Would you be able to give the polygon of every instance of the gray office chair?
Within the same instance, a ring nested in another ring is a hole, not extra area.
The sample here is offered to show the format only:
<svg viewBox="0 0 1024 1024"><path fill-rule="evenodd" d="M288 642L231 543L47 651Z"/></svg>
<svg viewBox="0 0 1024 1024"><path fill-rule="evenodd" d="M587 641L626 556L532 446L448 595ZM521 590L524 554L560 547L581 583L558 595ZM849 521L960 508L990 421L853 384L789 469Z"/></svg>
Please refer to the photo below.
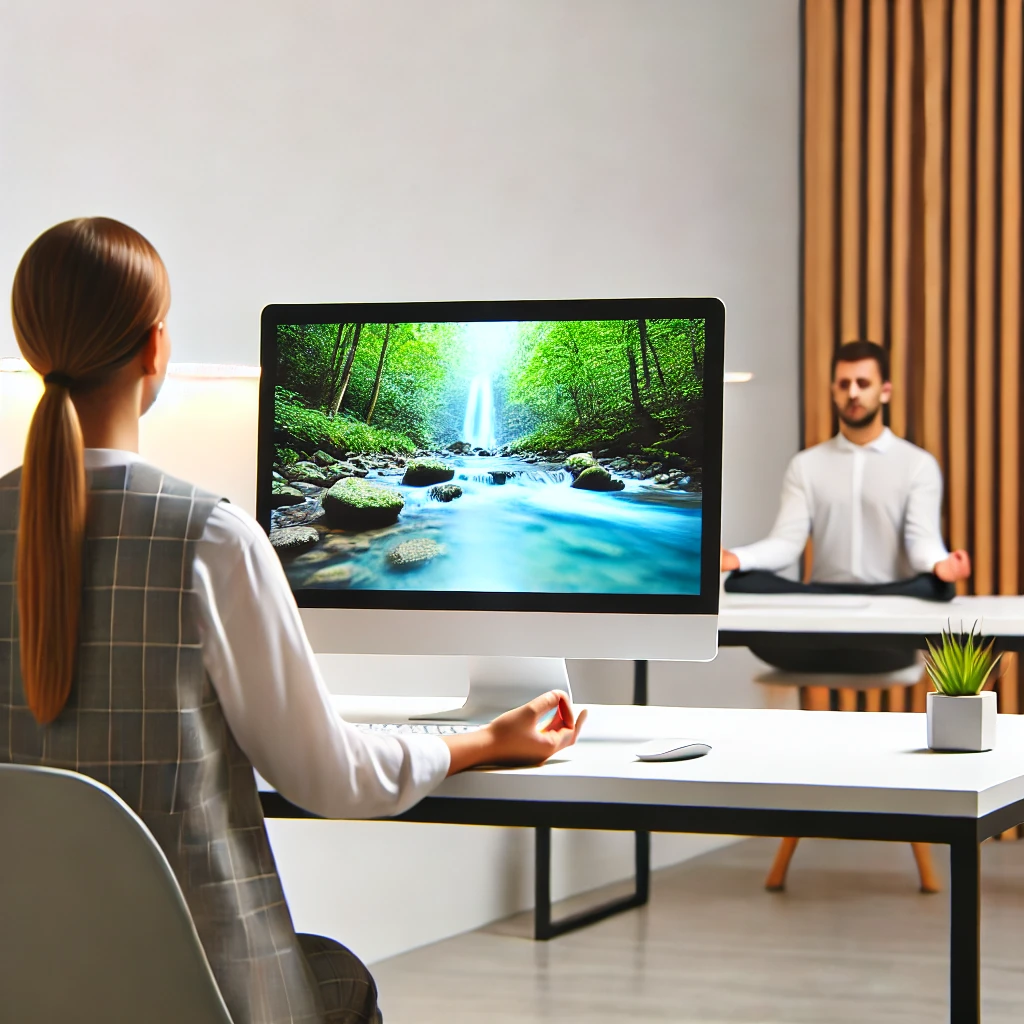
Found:
<svg viewBox="0 0 1024 1024"><path fill-rule="evenodd" d="M140 819L113 791L85 776L60 770L0 763L0 1019L21 1024L140 1024L232 1024L178 885L165 856Z"/></svg>

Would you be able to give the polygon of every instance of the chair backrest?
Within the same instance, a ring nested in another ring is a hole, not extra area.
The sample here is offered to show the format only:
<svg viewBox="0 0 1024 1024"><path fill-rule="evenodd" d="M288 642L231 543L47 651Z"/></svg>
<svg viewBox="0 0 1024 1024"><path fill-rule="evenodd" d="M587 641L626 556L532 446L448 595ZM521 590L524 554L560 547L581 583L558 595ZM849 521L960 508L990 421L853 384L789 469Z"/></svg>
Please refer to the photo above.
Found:
<svg viewBox="0 0 1024 1024"><path fill-rule="evenodd" d="M164 855L144 824L114 792L84 775L54 769L0 763L0 1019L21 1024L233 1024L216 985L179 886Z"/></svg>

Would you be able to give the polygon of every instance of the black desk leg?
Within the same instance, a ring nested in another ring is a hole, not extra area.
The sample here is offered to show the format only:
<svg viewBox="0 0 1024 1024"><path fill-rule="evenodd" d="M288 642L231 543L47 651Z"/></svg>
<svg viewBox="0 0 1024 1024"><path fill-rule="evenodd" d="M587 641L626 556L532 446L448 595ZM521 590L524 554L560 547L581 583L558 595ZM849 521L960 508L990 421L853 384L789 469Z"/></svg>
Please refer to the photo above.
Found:
<svg viewBox="0 0 1024 1024"><path fill-rule="evenodd" d="M648 702L648 662L645 660L638 660L634 662L634 674L633 705L646 706Z"/></svg>
<svg viewBox="0 0 1024 1024"><path fill-rule="evenodd" d="M568 916L558 921L552 921L550 889L551 831L550 827L536 827L535 832L535 859L536 863L535 886L534 935L536 940L548 940L590 925L618 913L645 905L649 898L650 874L650 832L635 832L635 853L636 875L635 890L632 894Z"/></svg>
<svg viewBox="0 0 1024 1024"><path fill-rule="evenodd" d="M631 895L567 917L557 922L552 922L550 873L551 861L551 829L547 827L536 827L535 832L535 917L534 936L536 940L547 940L595 923L617 913L645 905L649 900L650 877L650 832L635 832L635 891ZM633 704L647 705L647 690L648 664L646 660L637 660L634 664Z"/></svg>
<svg viewBox="0 0 1024 1024"><path fill-rule="evenodd" d="M954 1024L980 1024L981 1017L980 1002L980 845L976 839L966 838L951 843L950 850L951 875L950 886L950 1021Z"/></svg>

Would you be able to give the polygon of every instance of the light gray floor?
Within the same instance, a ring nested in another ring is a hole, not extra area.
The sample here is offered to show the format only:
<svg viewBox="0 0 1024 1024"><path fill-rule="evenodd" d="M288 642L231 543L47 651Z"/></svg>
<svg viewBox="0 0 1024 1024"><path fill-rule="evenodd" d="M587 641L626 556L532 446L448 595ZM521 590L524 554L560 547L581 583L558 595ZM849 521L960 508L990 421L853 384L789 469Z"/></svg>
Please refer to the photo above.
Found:
<svg viewBox="0 0 1024 1024"><path fill-rule="evenodd" d="M526 914L374 965L386 1024L522 1024L577 1021L595 1024L668 1020L682 1024L864 1024L935 1024L946 1021L948 895L920 895L909 845L805 840L796 852L786 894L765 893L762 882L776 845L773 840L751 839L654 875L651 905L545 944L529 941L530 918ZM983 1013L985 1024L1018 1024L1024 1017L1024 843L987 843L983 848ZM947 860L944 847L934 847L935 860L945 880Z"/></svg>

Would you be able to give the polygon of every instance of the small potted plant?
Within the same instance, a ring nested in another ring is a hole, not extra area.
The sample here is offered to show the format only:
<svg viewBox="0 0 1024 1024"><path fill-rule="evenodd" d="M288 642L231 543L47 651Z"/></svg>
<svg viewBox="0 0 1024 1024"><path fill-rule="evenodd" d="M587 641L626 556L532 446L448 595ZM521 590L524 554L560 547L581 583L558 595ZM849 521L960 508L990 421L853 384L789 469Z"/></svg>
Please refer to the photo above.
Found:
<svg viewBox="0 0 1024 1024"><path fill-rule="evenodd" d="M929 640L926 670L936 690L927 694L927 732L929 749L942 751L965 751L978 752L992 749L996 740L997 700L995 692L982 690L1002 655L993 655L993 640L983 646L976 624L972 632L955 634L950 629L942 632L941 643L937 649Z"/></svg>

